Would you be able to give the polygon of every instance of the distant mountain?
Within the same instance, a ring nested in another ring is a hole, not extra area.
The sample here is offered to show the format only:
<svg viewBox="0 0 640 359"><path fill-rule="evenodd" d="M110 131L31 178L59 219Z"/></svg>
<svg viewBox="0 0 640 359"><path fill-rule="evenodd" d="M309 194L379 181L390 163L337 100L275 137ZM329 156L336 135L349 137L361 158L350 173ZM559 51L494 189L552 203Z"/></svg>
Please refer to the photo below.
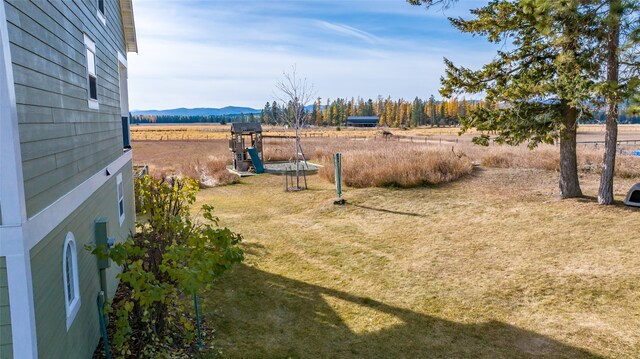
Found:
<svg viewBox="0 0 640 359"><path fill-rule="evenodd" d="M185 108L181 108L162 110L137 110L131 111L132 115L168 116L215 116L243 114L260 113L262 110L245 107L228 106L221 108L195 108L191 109Z"/></svg>

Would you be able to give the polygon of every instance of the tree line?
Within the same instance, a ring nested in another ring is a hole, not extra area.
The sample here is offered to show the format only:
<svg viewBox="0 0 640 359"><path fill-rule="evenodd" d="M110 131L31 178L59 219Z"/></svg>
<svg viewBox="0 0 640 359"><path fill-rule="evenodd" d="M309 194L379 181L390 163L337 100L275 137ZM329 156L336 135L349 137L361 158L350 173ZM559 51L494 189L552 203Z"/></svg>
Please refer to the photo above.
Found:
<svg viewBox="0 0 640 359"><path fill-rule="evenodd" d="M379 126L394 127L413 127L429 125L436 126L458 124L460 116L465 116L469 111L486 105L484 100L449 99L437 101L433 96L425 100L417 97L412 101L401 99L394 100L389 97L385 99L380 96L375 100L359 98L339 98L332 100L328 98L325 102L319 96L314 103L305 109L308 114L308 124L318 126L344 126L349 116L379 116ZM274 101L265 103L260 115L260 121L264 124L282 124L282 119L286 117L288 109Z"/></svg>
<svg viewBox="0 0 640 359"><path fill-rule="evenodd" d="M421 99L417 97L412 101L379 97L375 100L370 99L366 100L360 97L348 99L341 98L323 101L319 96L314 104L305 109L309 115L309 124L317 126L345 126L348 116L380 116L379 126L386 127L404 127L458 125L463 118L479 108L490 108L491 105L484 100L451 99L437 100L433 95L426 99ZM263 124L280 125L285 125L286 108L274 101L273 103L267 102L260 113L201 116L153 115L131 115L131 124L206 123L259 122ZM619 123L628 124L640 124L640 112L634 112L632 107L628 105L620 109ZM606 114L603 110L585 114L580 118L580 123L604 123Z"/></svg>
<svg viewBox="0 0 640 359"><path fill-rule="evenodd" d="M201 115L193 116L161 115L131 115L130 120L132 124L152 124L156 123L159 124L166 123L164 124L183 123L216 123L225 124L235 122L256 122L259 115L251 113L247 115L243 113L238 114L222 115L200 116Z"/></svg>

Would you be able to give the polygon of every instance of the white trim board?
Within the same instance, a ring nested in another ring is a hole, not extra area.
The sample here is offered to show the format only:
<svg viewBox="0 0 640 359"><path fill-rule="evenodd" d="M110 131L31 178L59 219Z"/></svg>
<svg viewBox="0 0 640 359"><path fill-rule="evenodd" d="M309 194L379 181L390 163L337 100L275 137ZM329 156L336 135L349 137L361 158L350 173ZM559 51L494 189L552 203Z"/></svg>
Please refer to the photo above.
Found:
<svg viewBox="0 0 640 359"><path fill-rule="evenodd" d="M65 238L63 249L62 271L63 275L65 301L66 319L66 328L68 332L78 312L81 305L81 299L79 283L79 279L77 259L77 248L75 238L72 232L68 232ZM73 289L73 297L71 301L69 299L69 288ZM66 263L71 259L71 268L68 267ZM67 254L67 247L70 247L71 251ZM69 282L70 278L72 281L71 286ZM66 257L70 254L71 258ZM68 272L70 268L71 273Z"/></svg>
<svg viewBox="0 0 640 359"><path fill-rule="evenodd" d="M127 151L123 155L46 208L22 224L8 225L0 225L0 256L6 256L7 272L12 329L13 352L14 358L34 359L38 357L37 338L30 258L30 250L69 216L110 179L112 175L107 175L107 169L111 173L117 173L132 160L132 151Z"/></svg>
<svg viewBox="0 0 640 359"><path fill-rule="evenodd" d="M107 170L112 174L119 172L126 164L132 160L132 152L128 151L106 167L102 169L68 193L40 212L32 217L24 224L25 246L27 251L31 250L36 245L49 233L54 230L57 226L69 216L92 195L110 179L112 175L107 175Z"/></svg>
<svg viewBox="0 0 640 359"><path fill-rule="evenodd" d="M0 237L0 256L6 256L7 279L9 290L9 298L11 322L12 349L14 358L34 359L38 357L35 317L33 297L31 268L29 252L24 249L22 225L27 219L25 200L16 103L16 98L4 1L0 5L0 167L0 210L1 214ZM11 246L11 254L6 253L7 243Z"/></svg>
<svg viewBox="0 0 640 359"><path fill-rule="evenodd" d="M32 278L30 258L29 252L24 252L20 254L10 255L6 256L7 276L8 281L12 339L13 343L13 358L33 359L38 358L36 322L33 295ZM11 228L16 232L13 236L14 240L21 241L21 232L18 227Z"/></svg>
<svg viewBox="0 0 640 359"><path fill-rule="evenodd" d="M132 151L126 151L123 155L72 190L32 217L22 225L22 229L24 240L20 241L12 237L9 231L11 228L20 227L20 225L8 226L0 225L0 256L4 256L22 253L23 250L28 252L93 194L97 190L105 184L112 176L106 174L107 170L111 173L116 173L122 169L126 164L132 160Z"/></svg>

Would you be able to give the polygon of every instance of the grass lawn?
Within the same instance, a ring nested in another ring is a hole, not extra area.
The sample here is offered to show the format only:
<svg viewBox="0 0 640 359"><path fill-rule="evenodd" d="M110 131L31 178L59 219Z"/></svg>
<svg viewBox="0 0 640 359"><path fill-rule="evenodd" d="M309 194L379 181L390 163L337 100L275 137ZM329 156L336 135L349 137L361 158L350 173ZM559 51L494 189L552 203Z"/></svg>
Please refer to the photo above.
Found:
<svg viewBox="0 0 640 359"><path fill-rule="evenodd" d="M346 206L333 206L334 186L315 175L309 177L310 191L284 194L282 178L269 175L244 178L240 184L199 191L197 205L213 204L224 225L245 235L246 262L227 273L211 292L202 294L204 316L216 333L212 344L228 358L323 357L329 358L534 357L640 357L640 210L622 206L599 207L593 198L557 201L557 173L537 170L515 169L482 169L452 184L414 189L370 188L345 190ZM598 181L596 174L581 177L584 194L595 197ZM616 179L616 198L620 201L634 180Z"/></svg>

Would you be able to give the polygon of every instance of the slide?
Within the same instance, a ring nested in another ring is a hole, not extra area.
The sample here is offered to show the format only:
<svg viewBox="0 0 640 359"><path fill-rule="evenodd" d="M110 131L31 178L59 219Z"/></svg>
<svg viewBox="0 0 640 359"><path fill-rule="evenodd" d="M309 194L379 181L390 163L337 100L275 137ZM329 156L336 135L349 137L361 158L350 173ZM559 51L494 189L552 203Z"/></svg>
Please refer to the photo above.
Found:
<svg viewBox="0 0 640 359"><path fill-rule="evenodd" d="M264 173L264 167L256 149L256 148L252 147L248 147L247 150L251 158L254 167L257 174L258 173L259 174Z"/></svg>

